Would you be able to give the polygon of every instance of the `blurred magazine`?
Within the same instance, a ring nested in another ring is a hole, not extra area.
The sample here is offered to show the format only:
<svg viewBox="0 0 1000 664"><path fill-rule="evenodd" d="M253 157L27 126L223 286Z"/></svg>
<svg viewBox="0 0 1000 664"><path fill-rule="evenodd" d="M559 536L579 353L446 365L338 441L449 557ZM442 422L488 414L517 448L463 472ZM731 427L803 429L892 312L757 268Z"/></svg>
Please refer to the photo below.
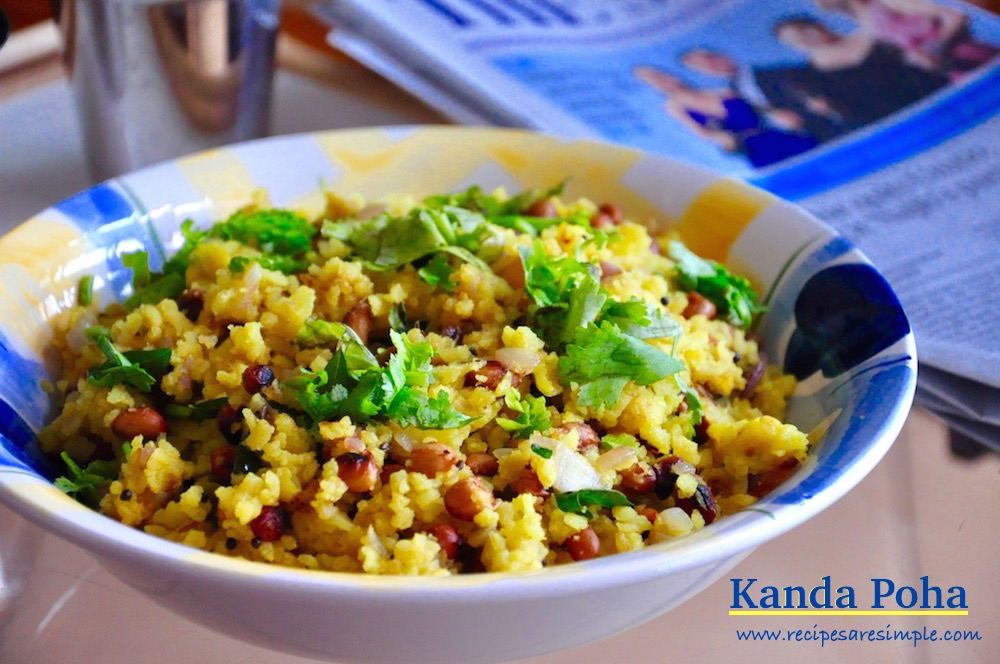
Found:
<svg viewBox="0 0 1000 664"><path fill-rule="evenodd" d="M314 11L334 27L329 41L458 122L534 128L565 137L610 140L694 162L742 178L807 208L856 243L887 277L907 308L917 338L922 372L918 400L979 441L1000 448L1000 251L1000 82L1000 19L968 5L944 0L337 0L316 5Z"/></svg>

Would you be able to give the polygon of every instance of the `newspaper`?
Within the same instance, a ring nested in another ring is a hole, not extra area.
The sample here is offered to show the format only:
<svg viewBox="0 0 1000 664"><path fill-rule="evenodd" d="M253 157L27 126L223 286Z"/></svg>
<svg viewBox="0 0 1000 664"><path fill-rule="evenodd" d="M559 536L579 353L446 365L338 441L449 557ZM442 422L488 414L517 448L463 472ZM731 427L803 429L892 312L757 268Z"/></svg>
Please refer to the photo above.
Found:
<svg viewBox="0 0 1000 664"><path fill-rule="evenodd" d="M1000 19L972 6L947 0L670 0L338 0L315 6L316 13L335 27L329 41L459 122L533 128L568 137L610 140L692 161L747 180L806 207L857 244L880 268L901 298L912 323L920 352L921 372L918 399L968 436L1000 449L1000 260L1000 60Z"/></svg>

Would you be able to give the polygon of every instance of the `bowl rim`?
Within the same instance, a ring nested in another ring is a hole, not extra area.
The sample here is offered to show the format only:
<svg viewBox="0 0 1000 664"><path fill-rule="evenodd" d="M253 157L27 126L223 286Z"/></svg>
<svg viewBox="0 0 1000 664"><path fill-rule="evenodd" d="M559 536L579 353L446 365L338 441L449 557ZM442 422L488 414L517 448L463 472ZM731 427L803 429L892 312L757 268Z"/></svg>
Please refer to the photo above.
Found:
<svg viewBox="0 0 1000 664"><path fill-rule="evenodd" d="M795 488L794 477L809 475L803 466L787 481L753 505L758 509L742 510L687 536L630 551L581 562L522 572L494 572L446 577L386 575L293 568L215 554L145 533L93 511L55 489L51 483L29 472L12 468L0 469L0 502L35 524L111 562L130 562L158 569L173 576L214 583L246 585L250 580L264 589L321 597L330 594L374 602L385 595L395 602L424 602L444 599L475 602L577 594L673 574L749 552L757 546L797 526L830 506L861 481L885 455L904 425L916 391L917 356L912 327L900 341L910 371L895 395L890 415L882 422L865 422L868 441L830 483L806 499L788 504L776 500ZM586 139L577 141L528 130L491 127L405 125L319 131L263 138L223 147L230 148L270 142L278 143L308 137L340 137L381 132L431 131L445 137L456 134L507 134L594 145L604 150L624 151L662 161L670 167L723 177L711 170L666 156L604 141ZM781 215L799 217L799 222L812 225L819 235L843 239L857 262L873 267L869 259L849 241L806 210L742 180L734 180L742 187L769 196ZM82 194L133 174L149 172L177 160L168 160L88 187ZM82 509L89 514L81 521L74 518ZM893 297L901 313L904 309L893 291Z"/></svg>

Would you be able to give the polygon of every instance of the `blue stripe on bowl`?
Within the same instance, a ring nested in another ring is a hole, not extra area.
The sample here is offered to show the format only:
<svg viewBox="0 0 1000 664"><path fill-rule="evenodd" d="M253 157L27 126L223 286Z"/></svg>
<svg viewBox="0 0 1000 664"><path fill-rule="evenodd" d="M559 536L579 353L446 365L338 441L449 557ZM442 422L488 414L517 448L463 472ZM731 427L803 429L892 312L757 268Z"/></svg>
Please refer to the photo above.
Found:
<svg viewBox="0 0 1000 664"><path fill-rule="evenodd" d="M765 501L772 504L796 504L809 499L841 481L844 470L866 454L898 418L905 417L905 411L900 411L901 398L915 381L914 359L907 356L897 358L896 362L877 371L864 370L862 375L852 376L846 413L834 422L814 451L816 465L803 481L787 492L774 494ZM863 413L862 417L850 417L851 413Z"/></svg>
<svg viewBox="0 0 1000 664"><path fill-rule="evenodd" d="M63 214L84 232L93 246L104 253L105 268L99 271L107 283L115 300L125 299L131 292L132 271L124 267L121 260L122 254L143 251L147 252L151 269L155 271L162 266L163 260L161 245L147 224L143 212L135 206L121 186L113 182L105 182L55 205L54 209Z"/></svg>
<svg viewBox="0 0 1000 664"><path fill-rule="evenodd" d="M0 446L0 465L29 467L42 474L47 474L49 465L38 449L34 434L50 419L52 409L51 398L41 387L41 381L49 376L41 361L24 357L0 330L0 434L4 439Z"/></svg>
<svg viewBox="0 0 1000 664"><path fill-rule="evenodd" d="M109 222L130 217L137 211L126 196L111 183L102 183L62 201L54 206L55 209L69 217L84 231L94 231Z"/></svg>
<svg viewBox="0 0 1000 664"><path fill-rule="evenodd" d="M56 476L51 463L40 451L35 440L35 433L18 415L8 403L0 400L0 468L15 468L32 472L52 479Z"/></svg>
<svg viewBox="0 0 1000 664"><path fill-rule="evenodd" d="M40 429L48 420L51 414L50 396L41 388L41 381L50 377L45 367L39 359L24 357L14 346L4 332L0 329L0 399L19 414L19 418L27 422L29 428Z"/></svg>

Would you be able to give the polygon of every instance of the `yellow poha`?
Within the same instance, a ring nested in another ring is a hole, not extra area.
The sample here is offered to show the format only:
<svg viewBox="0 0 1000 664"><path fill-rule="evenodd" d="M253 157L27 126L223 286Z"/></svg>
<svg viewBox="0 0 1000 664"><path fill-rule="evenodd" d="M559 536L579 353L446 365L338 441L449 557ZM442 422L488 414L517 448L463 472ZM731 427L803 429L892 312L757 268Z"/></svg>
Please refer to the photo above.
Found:
<svg viewBox="0 0 1000 664"><path fill-rule="evenodd" d="M653 238L612 204L563 203L560 189L486 194L474 187L466 192L374 206L329 194L326 212L315 220L258 202L203 232L185 223L185 246L155 273L143 251L122 257L133 273L133 296L100 312L89 296L53 321L63 365L61 413L39 435L44 451L61 455L70 470L56 484L111 517L155 535L220 554L304 568L388 574L441 574L530 569L628 551L689 533L752 503L788 475L807 454L808 437L781 419L795 380L767 364L749 330L762 309L747 281L695 256L669 236Z"/></svg>

